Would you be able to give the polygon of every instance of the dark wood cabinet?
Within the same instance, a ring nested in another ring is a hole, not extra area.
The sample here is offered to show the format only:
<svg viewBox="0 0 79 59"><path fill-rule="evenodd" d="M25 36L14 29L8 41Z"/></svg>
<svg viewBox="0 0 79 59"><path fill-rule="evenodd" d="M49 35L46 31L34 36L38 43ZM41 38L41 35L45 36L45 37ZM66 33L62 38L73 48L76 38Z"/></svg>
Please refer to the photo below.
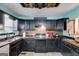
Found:
<svg viewBox="0 0 79 59"><path fill-rule="evenodd" d="M41 40L37 40L39 39L35 40L35 52L47 52L46 40L45 39Z"/></svg>
<svg viewBox="0 0 79 59"><path fill-rule="evenodd" d="M29 23L30 29L30 30L34 30L35 28L35 21L34 20L30 20L30 25Z"/></svg>
<svg viewBox="0 0 79 59"><path fill-rule="evenodd" d="M53 40L48 39L50 40L46 40L47 51L52 52L56 51L57 47L56 45L56 43L57 45L56 40L52 39Z"/></svg>
<svg viewBox="0 0 79 59"><path fill-rule="evenodd" d="M22 41L20 40L16 41L15 41L11 43L10 44L10 54L9 52L10 56L16 56L20 54L21 50L21 45Z"/></svg>
<svg viewBox="0 0 79 59"><path fill-rule="evenodd" d="M29 26L30 22L28 19L26 22L25 20L25 30L29 30L30 28L30 24Z"/></svg>
<svg viewBox="0 0 79 59"><path fill-rule="evenodd" d="M23 39L22 48L23 51L33 51L35 46L35 40L31 39Z"/></svg>
<svg viewBox="0 0 79 59"><path fill-rule="evenodd" d="M61 50L62 50L61 53L66 56L79 56L79 48L70 44L66 44L63 42L62 41Z"/></svg>
<svg viewBox="0 0 79 59"><path fill-rule="evenodd" d="M46 28L49 29L56 29L56 21L54 20L47 20L46 23Z"/></svg>
<svg viewBox="0 0 79 59"><path fill-rule="evenodd" d="M19 19L18 24L18 30L22 30L25 29L25 21L20 21Z"/></svg>
<svg viewBox="0 0 79 59"><path fill-rule="evenodd" d="M46 28L48 30L55 29L66 30L66 26L64 25L66 25L66 21L64 19L58 20L47 19L46 17L44 18L38 17L33 20L25 20L27 21L23 20L19 20L18 23L18 29L20 30L24 29L25 30L34 30L36 28L34 27L40 24L41 26L43 24Z"/></svg>
<svg viewBox="0 0 79 59"><path fill-rule="evenodd" d="M46 29L51 29L51 21L46 21Z"/></svg>
<svg viewBox="0 0 79 59"><path fill-rule="evenodd" d="M71 48L72 47L66 44L62 41L61 42L61 51L60 52L65 56L74 56L74 52L76 55L76 52Z"/></svg>
<svg viewBox="0 0 79 59"><path fill-rule="evenodd" d="M63 19L61 20L56 20L56 29L59 29L64 30L64 20Z"/></svg>
<svg viewBox="0 0 79 59"><path fill-rule="evenodd" d="M52 39L46 39L48 40L44 39L23 39L22 48L23 51L29 51L42 52L50 52L48 51L52 52L50 51L56 51L57 48L56 44L56 40Z"/></svg>

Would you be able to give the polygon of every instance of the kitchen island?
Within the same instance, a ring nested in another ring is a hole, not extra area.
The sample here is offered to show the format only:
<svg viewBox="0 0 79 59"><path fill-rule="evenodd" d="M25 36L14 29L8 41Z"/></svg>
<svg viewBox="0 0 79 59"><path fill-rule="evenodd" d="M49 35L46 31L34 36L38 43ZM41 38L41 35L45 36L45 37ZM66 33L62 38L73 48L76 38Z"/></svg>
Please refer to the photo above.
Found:
<svg viewBox="0 0 79 59"><path fill-rule="evenodd" d="M48 38L46 39L44 38L40 39L32 38L23 38L23 42L22 49L24 51L29 51L42 52L52 52L57 50L57 43L56 45L58 38L50 38L52 39Z"/></svg>

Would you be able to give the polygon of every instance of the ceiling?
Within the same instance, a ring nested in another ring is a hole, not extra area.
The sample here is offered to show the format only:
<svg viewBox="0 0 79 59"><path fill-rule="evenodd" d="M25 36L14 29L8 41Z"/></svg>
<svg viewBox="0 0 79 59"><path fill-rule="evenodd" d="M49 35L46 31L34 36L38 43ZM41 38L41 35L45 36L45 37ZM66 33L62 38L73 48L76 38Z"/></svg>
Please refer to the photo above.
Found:
<svg viewBox="0 0 79 59"><path fill-rule="evenodd" d="M54 8L42 8L42 9L38 9L38 8L24 8L20 5L20 3L0 3L0 9L18 18L21 18L21 19L29 19L29 18L33 18L33 17L48 17L48 18L57 18L58 17L58 18L62 18L62 17L71 17L72 16L72 17L75 16L78 17L78 15L77 14L79 14L78 10L79 10L79 3L60 3L60 5L58 7L54 7ZM77 14L74 14L76 12ZM73 12L74 12L74 13ZM74 15L73 14L74 14Z"/></svg>

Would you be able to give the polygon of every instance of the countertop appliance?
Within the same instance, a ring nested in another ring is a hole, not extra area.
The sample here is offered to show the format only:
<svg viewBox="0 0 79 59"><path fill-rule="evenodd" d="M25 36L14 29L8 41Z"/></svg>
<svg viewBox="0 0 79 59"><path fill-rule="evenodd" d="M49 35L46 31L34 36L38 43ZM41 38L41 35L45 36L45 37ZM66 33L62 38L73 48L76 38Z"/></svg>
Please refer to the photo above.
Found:
<svg viewBox="0 0 79 59"><path fill-rule="evenodd" d="M35 35L35 39L46 39L46 34L44 33L36 33Z"/></svg>
<svg viewBox="0 0 79 59"><path fill-rule="evenodd" d="M47 32L48 38L52 38L53 36L53 32Z"/></svg>

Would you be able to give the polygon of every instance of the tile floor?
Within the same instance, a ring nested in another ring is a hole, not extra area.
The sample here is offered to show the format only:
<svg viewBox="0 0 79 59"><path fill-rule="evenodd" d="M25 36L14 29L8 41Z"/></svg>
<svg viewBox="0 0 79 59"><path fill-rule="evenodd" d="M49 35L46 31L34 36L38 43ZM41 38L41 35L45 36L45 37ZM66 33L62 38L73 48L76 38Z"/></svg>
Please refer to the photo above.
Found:
<svg viewBox="0 0 79 59"><path fill-rule="evenodd" d="M44 53L40 53L30 52L24 51L20 53L19 56L64 56L59 52L50 52Z"/></svg>

